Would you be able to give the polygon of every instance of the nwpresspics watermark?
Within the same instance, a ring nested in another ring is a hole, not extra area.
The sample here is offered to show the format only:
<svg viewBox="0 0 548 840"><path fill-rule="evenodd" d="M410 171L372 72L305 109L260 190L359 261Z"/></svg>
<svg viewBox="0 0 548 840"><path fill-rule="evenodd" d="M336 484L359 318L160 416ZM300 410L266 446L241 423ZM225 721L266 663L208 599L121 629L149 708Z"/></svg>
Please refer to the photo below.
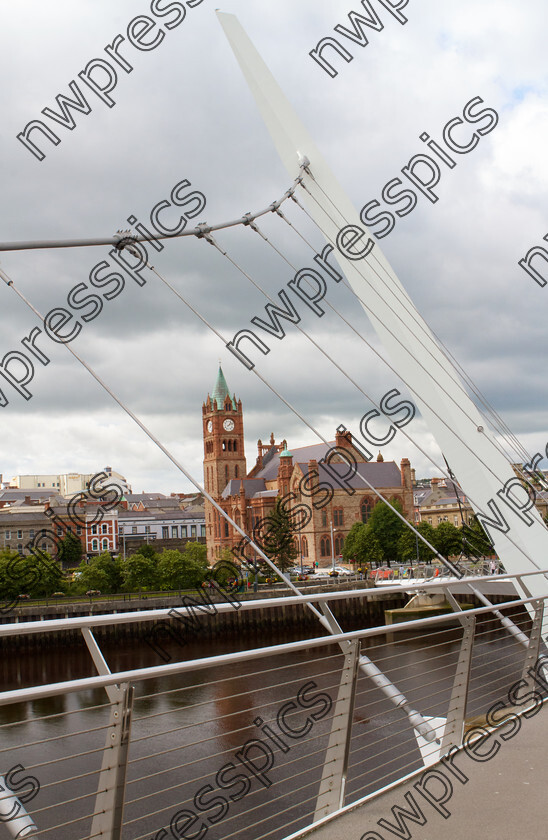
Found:
<svg viewBox="0 0 548 840"><path fill-rule="evenodd" d="M168 0L152 0L150 7L151 15L139 14L130 21L125 29L125 35L117 34L111 43L104 48L107 57L92 58L78 74L79 83L73 79L68 86L71 95L60 94L55 97L57 108L44 107L41 112L50 122L69 131L73 131L76 126L74 114L89 115L97 101L88 102L89 90L108 108L113 108L116 103L111 94L117 86L120 69L127 75L134 71L132 62L140 53L153 51L165 41L166 33L179 27L187 18L187 7L192 9L202 4L203 0L187 0L183 2L172 2ZM29 121L16 138L41 162L47 155L38 145L38 141L46 140L57 147L62 141L49 124L39 119ZM160 18L163 27L158 23Z"/></svg>
<svg viewBox="0 0 548 840"><path fill-rule="evenodd" d="M176 840L204 840L210 827L219 823L226 817L234 803L240 801L250 793L255 783L268 790L273 784L272 774L277 758L280 754L288 755L295 743L308 736L316 723L328 715L334 705L329 693L323 692L311 693L319 687L312 679L300 687L294 700L285 701L279 708L273 721L267 723L258 715L253 722L264 737L248 739L234 755L232 760L224 764L217 772L213 782L204 785L193 795L192 806L181 808L174 813L170 821L169 831L163 827L150 840L163 840L172 836Z"/></svg>

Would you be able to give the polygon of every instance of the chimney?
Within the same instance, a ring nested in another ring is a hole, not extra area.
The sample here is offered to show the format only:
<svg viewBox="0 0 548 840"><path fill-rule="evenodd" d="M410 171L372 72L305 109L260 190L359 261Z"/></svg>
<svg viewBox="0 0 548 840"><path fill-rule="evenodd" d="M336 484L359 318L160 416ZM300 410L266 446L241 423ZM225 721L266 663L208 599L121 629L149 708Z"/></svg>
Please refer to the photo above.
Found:
<svg viewBox="0 0 548 840"><path fill-rule="evenodd" d="M402 486L407 489L412 489L411 473L410 462L407 458L401 459L401 472Z"/></svg>
<svg viewBox="0 0 548 840"><path fill-rule="evenodd" d="M353 449L352 442L352 435L350 431L347 430L343 431L338 429L336 431L336 446L345 449Z"/></svg>

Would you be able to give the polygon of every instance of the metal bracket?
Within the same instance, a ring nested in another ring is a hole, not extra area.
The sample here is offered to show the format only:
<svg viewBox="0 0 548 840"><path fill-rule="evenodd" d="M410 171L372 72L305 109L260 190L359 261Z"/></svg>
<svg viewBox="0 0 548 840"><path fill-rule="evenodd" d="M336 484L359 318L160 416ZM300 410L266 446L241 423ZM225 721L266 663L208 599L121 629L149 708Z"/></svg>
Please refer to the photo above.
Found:
<svg viewBox="0 0 548 840"><path fill-rule="evenodd" d="M334 709L331 731L325 756L323 772L315 810L314 823L344 806L345 793L352 729L352 725L360 652L360 640L353 640L345 643L346 651L337 698Z"/></svg>
<svg viewBox="0 0 548 840"><path fill-rule="evenodd" d="M467 703L470 675L471 660L476 624L475 617L462 614L459 619L463 627L463 633L451 697L449 703L447 718L439 755L444 755L452 746L459 747L462 742Z"/></svg>

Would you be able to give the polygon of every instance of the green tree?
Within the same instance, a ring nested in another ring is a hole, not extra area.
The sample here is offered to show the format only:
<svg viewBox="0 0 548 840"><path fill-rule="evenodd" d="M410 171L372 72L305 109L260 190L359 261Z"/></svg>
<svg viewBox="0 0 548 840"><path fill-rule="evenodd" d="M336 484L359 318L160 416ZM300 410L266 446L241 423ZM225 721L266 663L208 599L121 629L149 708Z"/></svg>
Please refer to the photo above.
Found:
<svg viewBox="0 0 548 840"><path fill-rule="evenodd" d="M435 555L415 534L410 528L405 528L400 537L398 543L398 550L400 555L400 559L404 562L412 562L417 560L417 546L419 562L423 563L427 563L431 561ZM416 527L418 532L433 545L436 547L434 540L435 529L427 522L421 522Z"/></svg>
<svg viewBox="0 0 548 840"><path fill-rule="evenodd" d="M490 556L495 552L491 542L479 521L474 514L470 519L468 525L463 525L461 531L463 538L463 553L468 557L475 557Z"/></svg>
<svg viewBox="0 0 548 840"><path fill-rule="evenodd" d="M184 551L166 549L158 556L158 571L161 588L169 590L177 590L200 587L207 573L207 560L203 556L205 547L200 544L187 544ZM198 545L201 551L188 546L192 546Z"/></svg>
<svg viewBox="0 0 548 840"><path fill-rule="evenodd" d="M298 553L294 538L291 518L280 499L277 499L274 510L265 518L262 533L262 543L266 554L278 567L283 573L295 563Z"/></svg>
<svg viewBox="0 0 548 840"><path fill-rule="evenodd" d="M363 567L366 563L372 566L373 563L378 564L383 561L383 553L381 545L375 533L368 522L367 524L362 524L361 528L357 531L354 540L354 555L359 565Z"/></svg>
<svg viewBox="0 0 548 840"><path fill-rule="evenodd" d="M406 526L386 504L379 502L374 507L371 513L367 524L376 538L380 546L382 553L382 559L389 564L399 560L398 541ZM401 514L403 513L402 504L396 500L390 500L391 506Z"/></svg>
<svg viewBox="0 0 548 840"><path fill-rule="evenodd" d="M127 560L121 564L122 583L125 590L131 592L146 590L154 590L158 585L158 570L155 560L143 555L139 552L125 559Z"/></svg>
<svg viewBox="0 0 548 840"><path fill-rule="evenodd" d="M66 567L75 568L82 562L82 545L80 539L69 531L60 543L58 553L58 558Z"/></svg>
<svg viewBox="0 0 548 840"><path fill-rule="evenodd" d="M206 545L198 542L188 542L185 544L184 551L185 557L203 567L205 572L208 568L207 559L207 549Z"/></svg>
<svg viewBox="0 0 548 840"><path fill-rule="evenodd" d="M5 548L0 551L0 598L5 599L10 599L22 593L28 594L22 586L20 579L10 571L12 567L19 557L18 553Z"/></svg>
<svg viewBox="0 0 548 840"><path fill-rule="evenodd" d="M147 543L140 546L140 547L137 553L144 557L148 558L157 563L158 558L158 554L154 548L151 544Z"/></svg>
<svg viewBox="0 0 548 840"><path fill-rule="evenodd" d="M344 562L349 563L357 562L357 557L356 540L360 531L366 527L362 522L355 522L352 526L344 542L343 549L343 558Z"/></svg>
<svg viewBox="0 0 548 840"><path fill-rule="evenodd" d="M460 555L462 551L463 537L461 530L449 522L442 522L434 529L433 540L433 544L439 553L446 558L453 556Z"/></svg>
<svg viewBox="0 0 548 840"><path fill-rule="evenodd" d="M90 589L95 589L104 594L109 594L120 592L122 587L121 562L113 560L109 552L105 551L97 557L93 557L89 562L83 561L78 570L80 573L78 580L78 589L84 592Z"/></svg>
<svg viewBox="0 0 548 840"><path fill-rule="evenodd" d="M49 595L63 587L63 577L60 564L47 553L40 551L35 554L21 555L9 550L5 550L0 553L0 585L1 597L8 598L15 597L20 594L27 594L35 598Z"/></svg>

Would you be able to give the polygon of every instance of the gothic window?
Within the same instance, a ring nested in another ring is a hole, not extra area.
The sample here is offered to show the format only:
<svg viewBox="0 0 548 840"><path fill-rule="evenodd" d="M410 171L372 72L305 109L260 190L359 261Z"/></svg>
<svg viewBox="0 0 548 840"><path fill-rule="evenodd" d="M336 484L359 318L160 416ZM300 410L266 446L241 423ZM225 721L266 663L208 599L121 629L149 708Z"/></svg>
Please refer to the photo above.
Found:
<svg viewBox="0 0 548 840"><path fill-rule="evenodd" d="M306 536L301 537L301 544L302 556L304 557L308 557L308 541Z"/></svg>
<svg viewBox="0 0 548 840"><path fill-rule="evenodd" d="M239 468L237 464L235 467L235 478L238 478L239 476Z"/></svg>
<svg viewBox="0 0 548 840"><path fill-rule="evenodd" d="M239 527L241 521L240 512L241 511L237 510L234 517L236 523Z"/></svg>
<svg viewBox="0 0 548 840"><path fill-rule="evenodd" d="M331 542L329 536L323 536L320 541L320 557L331 557Z"/></svg>
<svg viewBox="0 0 548 840"><path fill-rule="evenodd" d="M224 523L224 535L225 537L229 537L229 524L225 518Z"/></svg>
<svg viewBox="0 0 548 840"><path fill-rule="evenodd" d="M344 541L344 537L341 533L335 536L334 544L335 554L336 558L337 557L342 554L343 550Z"/></svg>
<svg viewBox="0 0 548 840"><path fill-rule="evenodd" d="M323 527L326 527L327 525L327 513L325 509L322 509L321 516L321 523Z"/></svg>
<svg viewBox="0 0 548 840"><path fill-rule="evenodd" d="M361 515L362 523L367 523L371 512L371 502L367 499L363 499L361 505Z"/></svg>
<svg viewBox="0 0 548 840"><path fill-rule="evenodd" d="M232 452L232 440L229 440L228 443L228 451Z"/></svg>
<svg viewBox="0 0 548 840"><path fill-rule="evenodd" d="M333 511L333 523L335 527L344 525L344 515L343 508L335 508Z"/></svg>
<svg viewBox="0 0 548 840"><path fill-rule="evenodd" d="M222 451L226 452L227 450L227 442L228 441L224 440L222 442Z"/></svg>
<svg viewBox="0 0 548 840"><path fill-rule="evenodd" d="M237 452L238 450L237 445L238 447L238 442L235 440L233 443L233 448L234 452Z"/></svg>

